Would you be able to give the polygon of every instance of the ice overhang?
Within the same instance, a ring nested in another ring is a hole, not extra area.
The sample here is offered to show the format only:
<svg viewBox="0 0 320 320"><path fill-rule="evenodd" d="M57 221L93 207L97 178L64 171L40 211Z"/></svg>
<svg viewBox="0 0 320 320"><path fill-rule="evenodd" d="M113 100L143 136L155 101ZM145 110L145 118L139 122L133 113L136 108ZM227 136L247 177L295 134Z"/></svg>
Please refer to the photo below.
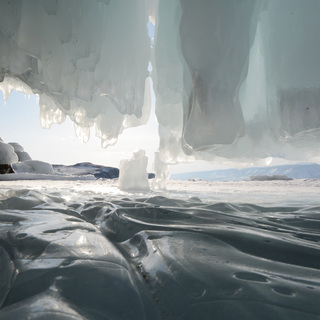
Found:
<svg viewBox="0 0 320 320"><path fill-rule="evenodd" d="M146 87L149 61L153 66L152 77L154 85L160 139L159 154L162 161L166 163L179 161L190 155L196 158L213 159L219 157L240 159L273 156L302 160L320 161L320 65L318 61L320 54L319 14L320 4L318 0L310 0L306 3L299 0L249 0L149 1L145 0L73 1L43 0L25 1L1 1L0 20L0 70L1 88L5 93L15 88L39 95L42 125L47 127L69 116L86 136L93 125L105 146L115 143L119 134L127 127L140 125L147 121L149 114L149 93ZM147 26L149 19L156 23L155 40L151 47Z"/></svg>

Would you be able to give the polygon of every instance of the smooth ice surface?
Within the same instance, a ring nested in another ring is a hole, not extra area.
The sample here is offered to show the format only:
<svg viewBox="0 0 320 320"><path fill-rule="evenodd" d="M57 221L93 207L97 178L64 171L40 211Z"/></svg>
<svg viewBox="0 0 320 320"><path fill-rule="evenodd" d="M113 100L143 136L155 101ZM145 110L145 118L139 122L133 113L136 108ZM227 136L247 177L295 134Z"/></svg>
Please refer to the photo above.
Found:
<svg viewBox="0 0 320 320"><path fill-rule="evenodd" d="M70 182L52 181L48 183L13 181L0 183L0 254L1 260L0 319L117 319L249 319L318 319L320 314L319 301L320 297L319 196L319 180L219 182L186 181L169 181L166 192L149 192L138 195L118 191L116 180L92 182Z"/></svg>

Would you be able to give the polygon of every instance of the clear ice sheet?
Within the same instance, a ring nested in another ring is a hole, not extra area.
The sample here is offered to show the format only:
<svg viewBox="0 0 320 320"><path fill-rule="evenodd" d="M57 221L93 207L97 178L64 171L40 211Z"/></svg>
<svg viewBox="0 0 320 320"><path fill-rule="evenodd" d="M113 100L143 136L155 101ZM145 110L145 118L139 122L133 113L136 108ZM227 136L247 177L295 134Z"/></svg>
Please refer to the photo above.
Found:
<svg viewBox="0 0 320 320"><path fill-rule="evenodd" d="M270 183L268 188L264 182L219 183L211 186L205 183L183 182L185 189L172 183L167 193L153 192L141 194L118 193L114 181L104 182L52 182L50 186L36 182L17 182L11 183L1 182L0 203L0 254L1 260L0 319L71 319L240 319L318 319L320 314L319 304L320 292L319 202L318 198L319 184L315 181L306 181L302 184L295 181ZM239 193L238 201L227 200L235 193ZM207 190L197 194L200 185ZM290 185L291 194L284 193ZM252 201L246 202L246 197Z"/></svg>

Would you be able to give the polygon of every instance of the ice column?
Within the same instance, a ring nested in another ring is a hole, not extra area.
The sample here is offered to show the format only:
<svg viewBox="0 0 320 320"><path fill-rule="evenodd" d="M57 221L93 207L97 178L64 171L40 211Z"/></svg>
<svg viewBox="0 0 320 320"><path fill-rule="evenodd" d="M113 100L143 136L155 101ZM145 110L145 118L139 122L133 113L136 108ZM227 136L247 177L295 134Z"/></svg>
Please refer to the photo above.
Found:
<svg viewBox="0 0 320 320"><path fill-rule="evenodd" d="M316 0L311 0L304 2L297 0L288 0L282 1L270 0L267 9L262 15L261 26L262 35L267 52L265 59L267 75L268 95L273 97L270 101L270 108L279 111L277 115L281 122L281 136L285 138L294 136L301 132L308 130L313 130L320 127L320 66L319 62L320 52L320 35L319 31L320 11L320 2Z"/></svg>
<svg viewBox="0 0 320 320"><path fill-rule="evenodd" d="M153 63L154 69L152 74L156 96L156 112L159 125L159 129L160 143L158 156L160 161L164 163L174 163L184 156L181 146L181 141L183 121L182 91L184 62L180 51L179 40L179 27L181 16L181 10L179 1L161 0L158 6L155 37L155 46L153 54Z"/></svg>
<svg viewBox="0 0 320 320"><path fill-rule="evenodd" d="M145 150L139 150L134 153L132 158L129 160L122 160L120 163L119 189L125 191L129 191L138 192L145 191L149 190L149 186L147 168L148 159L145 155Z"/></svg>
<svg viewBox="0 0 320 320"><path fill-rule="evenodd" d="M184 120L183 137L187 148L194 150L200 150L222 144L231 144L245 133L243 116L238 96L240 86L245 77L249 53L252 42L251 31L253 13L256 7L256 0L247 0L243 1L233 0L206 0L194 1L181 1L182 15L180 26L181 51L189 69L184 73Z"/></svg>
<svg viewBox="0 0 320 320"><path fill-rule="evenodd" d="M245 134L244 120L239 99L239 90L246 76L250 51L254 38L261 3L253 0L238 1L234 0L215 0L211 1L201 0L196 2L187 0L178 2L165 0L159 3L157 28L155 46L155 70L154 74L157 103L157 114L160 125L160 158L166 163L172 163L183 160L186 154L197 156L201 151L232 144Z"/></svg>

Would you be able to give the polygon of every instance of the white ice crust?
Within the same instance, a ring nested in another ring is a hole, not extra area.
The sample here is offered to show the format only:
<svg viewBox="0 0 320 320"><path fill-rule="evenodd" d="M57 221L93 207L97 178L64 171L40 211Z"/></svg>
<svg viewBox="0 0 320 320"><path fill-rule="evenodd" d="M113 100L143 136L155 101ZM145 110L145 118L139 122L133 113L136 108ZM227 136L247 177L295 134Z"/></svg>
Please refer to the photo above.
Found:
<svg viewBox="0 0 320 320"><path fill-rule="evenodd" d="M0 84L6 98L13 88L39 95L42 126L49 127L53 122L62 123L67 115L75 122L77 134L85 141L89 138L90 128L94 125L104 147L114 143L125 128L145 123L149 117L148 62L152 61L153 68L152 75L156 97L156 112L159 123L159 160L165 164L182 161L188 157L213 160L232 158L240 160L273 156L297 160L320 161L320 65L318 61L320 55L319 20L320 2L316 0L243 0L157 1L155 7L145 0L65 1L34 0L30 1L3 1L0 5ZM154 45L150 46L147 28L148 18L156 23Z"/></svg>

